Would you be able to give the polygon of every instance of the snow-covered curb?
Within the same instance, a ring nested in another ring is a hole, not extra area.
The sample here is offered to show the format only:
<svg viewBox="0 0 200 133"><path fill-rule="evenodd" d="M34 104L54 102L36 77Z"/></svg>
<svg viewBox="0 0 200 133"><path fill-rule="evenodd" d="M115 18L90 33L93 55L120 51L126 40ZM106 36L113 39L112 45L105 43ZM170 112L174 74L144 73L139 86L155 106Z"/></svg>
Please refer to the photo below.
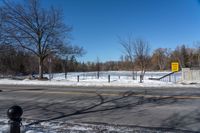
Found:
<svg viewBox="0 0 200 133"><path fill-rule="evenodd" d="M131 71L107 71L103 72L100 72L100 78L98 79L96 74L98 73L96 72L72 72L67 74L67 79L65 79L65 74L63 73L57 73L53 74L53 79L49 81L31 80L27 79L23 80L9 79L0 79L0 85L24 85L55 86L68 86L72 87L83 86L87 87L90 86L102 87L106 86L111 87L200 87L200 81L196 82L198 84L194 84L188 81L186 82L181 83L181 73L176 73L176 74L166 78L161 81L155 80L149 80L149 78L158 78L170 73L171 72L158 72L160 71L154 72L146 72L143 82L144 83L139 83L139 77L138 75L136 76L137 80L133 80L133 75ZM44 74L45 78L50 76L48 74ZM110 75L110 82L108 82L108 75ZM77 81L79 76L79 82ZM168 81L170 80L171 82Z"/></svg>
<svg viewBox="0 0 200 133"><path fill-rule="evenodd" d="M109 83L108 82L108 81L104 79L104 80L93 79L87 80L80 80L79 82L75 81L65 80L53 80L49 81L31 80L27 80L29 79L23 80L17 80L5 79L1 79L0 81L0 85L31 85L50 86L74 86L72 87L81 86L87 86L85 87L93 86L102 87L106 86L111 87L200 87L200 84L190 84L190 82L184 83L186 84L181 83L165 82L153 80L144 80L143 83L139 83L139 81L137 80L114 80Z"/></svg>
<svg viewBox="0 0 200 133"><path fill-rule="evenodd" d="M154 127L148 128L136 126L130 126L118 125L114 125L99 123L80 123L65 121L54 121L42 122L38 124L29 126L27 125L30 123L35 121L27 120L23 120L21 128L21 132L24 133L113 133L131 133L136 132L147 133L156 133L154 132L161 133L172 133L181 132L181 133L183 132L179 130L175 130L164 128L152 128ZM0 122L0 133L8 133L9 129L8 120L6 119L2 119L1 117Z"/></svg>

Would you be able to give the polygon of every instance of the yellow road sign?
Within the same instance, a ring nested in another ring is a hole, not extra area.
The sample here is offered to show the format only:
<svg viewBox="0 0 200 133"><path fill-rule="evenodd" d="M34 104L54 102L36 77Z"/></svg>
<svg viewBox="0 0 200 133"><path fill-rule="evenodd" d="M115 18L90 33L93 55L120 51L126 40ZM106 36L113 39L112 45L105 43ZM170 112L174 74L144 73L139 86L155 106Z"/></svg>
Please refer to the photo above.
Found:
<svg viewBox="0 0 200 133"><path fill-rule="evenodd" d="M177 62L172 62L171 65L171 71L174 72L180 71L179 70L179 63Z"/></svg>

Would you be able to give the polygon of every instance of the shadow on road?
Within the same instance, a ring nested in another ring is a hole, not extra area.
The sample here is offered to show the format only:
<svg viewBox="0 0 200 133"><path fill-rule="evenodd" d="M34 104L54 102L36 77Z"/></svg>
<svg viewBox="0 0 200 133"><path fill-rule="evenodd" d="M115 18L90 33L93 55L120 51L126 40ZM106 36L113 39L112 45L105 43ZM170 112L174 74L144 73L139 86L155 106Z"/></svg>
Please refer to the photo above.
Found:
<svg viewBox="0 0 200 133"><path fill-rule="evenodd" d="M200 111L196 109L197 110L192 111L188 113L185 113L177 112L173 114L162 122L161 126L167 127L175 129L179 129L185 127L186 129L190 127L190 129L193 128L195 130L200 131L199 122L200 124Z"/></svg>
<svg viewBox="0 0 200 133"><path fill-rule="evenodd" d="M94 103L89 103L92 104L81 108L77 110L78 109L68 106L69 107L70 107L72 113L67 113L64 111L57 111L57 108L49 109L50 107L55 105L59 103L52 103L45 106L41 106L41 109L46 112L50 112L48 111L55 113L60 115L55 117L40 120L33 122L25 126L29 126L41 123L42 122L46 122L54 120L56 120L73 116L77 116L77 115L93 113L100 112L112 111L120 109L127 109L132 108L146 104L153 104L150 106L160 106L170 104L176 103L174 102L178 101L174 98L172 97L168 97L162 98L164 97L158 97L146 98L142 96L138 97L135 96L136 93L131 91L123 92L121 96L109 98L97 93L96 94L95 98L97 98L97 101ZM166 129L168 129L169 130L177 128L175 127L171 127ZM71 100L82 100L80 99L75 99L75 98ZM166 127L166 125L163 126ZM145 91L144 94L146 93Z"/></svg>

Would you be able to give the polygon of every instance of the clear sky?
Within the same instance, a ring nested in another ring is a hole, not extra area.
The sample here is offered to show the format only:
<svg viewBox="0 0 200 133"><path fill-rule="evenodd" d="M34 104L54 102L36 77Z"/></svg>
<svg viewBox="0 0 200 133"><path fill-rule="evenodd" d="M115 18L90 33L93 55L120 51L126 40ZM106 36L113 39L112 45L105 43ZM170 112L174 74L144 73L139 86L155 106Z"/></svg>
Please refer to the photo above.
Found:
<svg viewBox="0 0 200 133"><path fill-rule="evenodd" d="M73 30L72 34L73 38L72 43L78 45L82 46L86 49L87 53L84 57L80 58L81 61L96 61L97 57L102 61L114 60L118 60L123 53L123 49L119 42L118 37L125 38L131 34L134 38L142 38L146 40L150 43L152 52L156 48L161 47L170 48L174 49L177 45L184 44L193 47L194 42L200 41L200 2L197 0L42 0L42 3L45 7L51 5L63 9L66 24L73 25Z"/></svg>

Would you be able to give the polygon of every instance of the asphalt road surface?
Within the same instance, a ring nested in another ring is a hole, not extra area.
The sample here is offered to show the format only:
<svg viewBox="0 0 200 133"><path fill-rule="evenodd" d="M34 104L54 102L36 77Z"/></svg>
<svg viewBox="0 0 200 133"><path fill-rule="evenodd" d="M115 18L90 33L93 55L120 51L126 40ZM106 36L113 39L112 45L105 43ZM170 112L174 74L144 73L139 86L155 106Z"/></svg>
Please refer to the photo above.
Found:
<svg viewBox="0 0 200 133"><path fill-rule="evenodd" d="M9 107L13 105L20 105L24 111L23 118L36 120L36 123L31 124L37 124L37 122L47 121L62 120L87 123L105 123L118 125L137 126L139 127L156 128L179 129L185 131L200 131L200 88L158 88L137 88L132 87L128 88L118 87L66 87L44 86L16 86L0 85L0 111L1 117L6 117L6 112Z"/></svg>

